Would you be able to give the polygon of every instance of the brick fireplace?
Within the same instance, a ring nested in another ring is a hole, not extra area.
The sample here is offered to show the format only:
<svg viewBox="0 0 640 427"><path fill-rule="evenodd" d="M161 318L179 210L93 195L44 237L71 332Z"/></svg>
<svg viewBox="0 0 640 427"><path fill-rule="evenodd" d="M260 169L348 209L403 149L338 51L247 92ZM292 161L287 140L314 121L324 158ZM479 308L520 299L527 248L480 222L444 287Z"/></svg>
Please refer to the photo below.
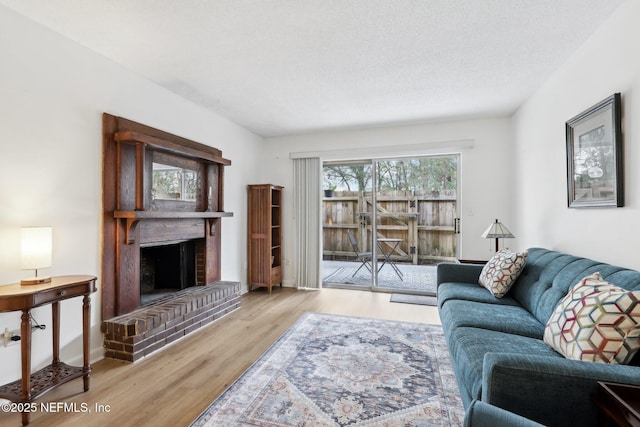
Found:
<svg viewBox="0 0 640 427"><path fill-rule="evenodd" d="M193 286L185 289L126 314L103 321L105 356L111 358L132 362L136 361L237 309L240 304L240 282L218 282L208 286Z"/></svg>
<svg viewBox="0 0 640 427"><path fill-rule="evenodd" d="M239 283L221 281L220 257L221 249L221 219L233 215L223 209L223 168L231 164L217 149L134 122L104 113L103 118L103 229L102 314L106 356L134 361L238 307L240 287Z"/></svg>

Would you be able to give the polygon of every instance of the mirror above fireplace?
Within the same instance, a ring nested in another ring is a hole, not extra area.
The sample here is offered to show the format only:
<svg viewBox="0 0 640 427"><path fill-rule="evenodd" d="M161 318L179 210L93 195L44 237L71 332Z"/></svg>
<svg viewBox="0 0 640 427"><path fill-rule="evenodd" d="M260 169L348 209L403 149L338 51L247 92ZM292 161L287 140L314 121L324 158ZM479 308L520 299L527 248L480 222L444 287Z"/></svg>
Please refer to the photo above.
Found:
<svg viewBox="0 0 640 427"><path fill-rule="evenodd" d="M154 162L152 165L152 200L173 200L190 201L195 202L197 189L197 175L196 171Z"/></svg>

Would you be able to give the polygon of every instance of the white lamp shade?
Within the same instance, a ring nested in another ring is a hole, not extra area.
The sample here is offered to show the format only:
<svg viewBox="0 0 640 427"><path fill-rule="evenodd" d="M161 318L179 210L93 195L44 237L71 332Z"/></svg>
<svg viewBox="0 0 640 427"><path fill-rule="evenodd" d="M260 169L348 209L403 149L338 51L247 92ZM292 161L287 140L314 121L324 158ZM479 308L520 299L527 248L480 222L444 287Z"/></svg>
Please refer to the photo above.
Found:
<svg viewBox="0 0 640 427"><path fill-rule="evenodd" d="M23 227L21 230L21 262L22 269L31 269L36 270L42 268L51 267L52 263L52 227Z"/></svg>
<svg viewBox="0 0 640 427"><path fill-rule="evenodd" d="M480 235L484 238L490 238L495 239L495 251L498 252L499 248L499 238L514 238L514 236L497 218L494 223L493 223Z"/></svg>
<svg viewBox="0 0 640 427"><path fill-rule="evenodd" d="M501 223L496 219L494 223L493 223L480 235L484 238L514 238L514 235Z"/></svg>

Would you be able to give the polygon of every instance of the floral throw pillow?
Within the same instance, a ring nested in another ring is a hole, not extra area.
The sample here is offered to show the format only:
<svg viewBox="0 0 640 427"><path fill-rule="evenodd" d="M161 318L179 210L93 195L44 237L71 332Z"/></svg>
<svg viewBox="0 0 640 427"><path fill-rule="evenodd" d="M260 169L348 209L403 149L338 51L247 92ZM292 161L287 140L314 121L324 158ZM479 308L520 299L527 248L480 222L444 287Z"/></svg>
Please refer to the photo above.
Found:
<svg viewBox="0 0 640 427"><path fill-rule="evenodd" d="M545 328L544 341L555 350L570 359L615 364L628 364L640 347L640 291L628 291L603 280L598 272L579 281L556 307Z"/></svg>
<svg viewBox="0 0 640 427"><path fill-rule="evenodd" d="M522 252L514 252L504 249L497 252L484 266L479 278L479 283L493 294L496 298L502 298L509 290L517 278L520 274L526 263L528 253L526 251Z"/></svg>

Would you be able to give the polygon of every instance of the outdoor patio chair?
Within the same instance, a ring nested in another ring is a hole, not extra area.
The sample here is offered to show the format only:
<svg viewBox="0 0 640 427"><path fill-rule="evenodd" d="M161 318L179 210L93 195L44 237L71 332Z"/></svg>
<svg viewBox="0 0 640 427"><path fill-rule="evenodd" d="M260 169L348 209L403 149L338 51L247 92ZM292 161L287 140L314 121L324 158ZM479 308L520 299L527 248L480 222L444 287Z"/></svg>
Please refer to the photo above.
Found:
<svg viewBox="0 0 640 427"><path fill-rule="evenodd" d="M369 272L372 272L371 268L372 252L361 252L358 246L357 241L355 237L350 230L348 232L348 236L353 250L356 255L357 259L361 262L361 264L351 277L354 277L364 265Z"/></svg>

